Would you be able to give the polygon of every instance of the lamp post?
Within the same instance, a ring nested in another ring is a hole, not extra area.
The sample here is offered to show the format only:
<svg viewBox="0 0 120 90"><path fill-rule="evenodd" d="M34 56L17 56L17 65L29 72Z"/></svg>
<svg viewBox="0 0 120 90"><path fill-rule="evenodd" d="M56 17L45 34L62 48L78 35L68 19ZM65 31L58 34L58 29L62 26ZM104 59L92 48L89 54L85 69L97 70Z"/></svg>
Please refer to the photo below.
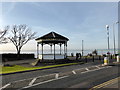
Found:
<svg viewBox="0 0 120 90"><path fill-rule="evenodd" d="M82 57L83 55L83 39L82 41Z"/></svg>
<svg viewBox="0 0 120 90"><path fill-rule="evenodd" d="M108 44L108 56L109 54L109 49L110 51L109 44L109 25L106 25L107 34Z"/></svg>
<svg viewBox="0 0 120 90"><path fill-rule="evenodd" d="M118 21L114 23L113 24L113 36L114 48L114 54L115 56L116 52L115 49L116 51L115 44L115 30L114 25L120 23Z"/></svg>

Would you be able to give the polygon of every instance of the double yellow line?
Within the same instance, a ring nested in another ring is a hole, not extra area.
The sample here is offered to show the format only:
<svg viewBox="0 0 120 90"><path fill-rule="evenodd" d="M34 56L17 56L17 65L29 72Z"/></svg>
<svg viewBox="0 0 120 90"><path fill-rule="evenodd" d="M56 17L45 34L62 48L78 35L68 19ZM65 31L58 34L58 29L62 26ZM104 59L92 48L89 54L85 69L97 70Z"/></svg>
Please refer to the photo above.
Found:
<svg viewBox="0 0 120 90"><path fill-rule="evenodd" d="M103 83L93 87L90 89L88 90L93 90L101 88L106 86L110 84L112 84L119 81L117 80L120 80L120 77L118 77L116 78Z"/></svg>

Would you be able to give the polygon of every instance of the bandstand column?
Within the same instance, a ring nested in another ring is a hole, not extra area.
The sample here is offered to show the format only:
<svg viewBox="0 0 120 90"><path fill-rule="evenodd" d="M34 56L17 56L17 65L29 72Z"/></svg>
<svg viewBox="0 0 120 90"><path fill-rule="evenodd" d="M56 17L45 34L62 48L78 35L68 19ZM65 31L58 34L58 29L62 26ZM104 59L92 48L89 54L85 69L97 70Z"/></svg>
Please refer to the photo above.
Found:
<svg viewBox="0 0 120 90"><path fill-rule="evenodd" d="M65 58L65 42L64 44L64 60Z"/></svg>
<svg viewBox="0 0 120 90"><path fill-rule="evenodd" d="M54 44L54 61L55 59L55 42Z"/></svg>
<svg viewBox="0 0 120 90"><path fill-rule="evenodd" d="M43 43L41 44L42 48L42 61L43 59Z"/></svg>
<svg viewBox="0 0 120 90"><path fill-rule="evenodd" d="M39 43L37 43L37 57L39 60Z"/></svg>
<svg viewBox="0 0 120 90"><path fill-rule="evenodd" d="M60 42L60 56L61 54L61 46L62 44Z"/></svg>
<svg viewBox="0 0 120 90"><path fill-rule="evenodd" d="M67 42L66 44L66 59L67 57Z"/></svg>
<svg viewBox="0 0 120 90"><path fill-rule="evenodd" d="M51 55L52 53L52 44L50 45L51 49Z"/></svg>

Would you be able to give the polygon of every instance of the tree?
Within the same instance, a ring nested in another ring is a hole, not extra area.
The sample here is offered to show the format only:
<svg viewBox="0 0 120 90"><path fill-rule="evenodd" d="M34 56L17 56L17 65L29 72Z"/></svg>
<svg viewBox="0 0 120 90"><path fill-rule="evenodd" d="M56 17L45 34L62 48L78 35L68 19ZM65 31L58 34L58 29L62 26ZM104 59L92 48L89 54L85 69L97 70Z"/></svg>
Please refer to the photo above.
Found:
<svg viewBox="0 0 120 90"><path fill-rule="evenodd" d="M5 36L8 31L9 27L10 26L7 26L3 29L5 30L1 30L0 28L0 44L3 43L7 43L7 38Z"/></svg>
<svg viewBox="0 0 120 90"><path fill-rule="evenodd" d="M91 53L97 55L98 53L96 49Z"/></svg>
<svg viewBox="0 0 120 90"><path fill-rule="evenodd" d="M21 49L27 42L35 38L35 34L37 34L35 32L31 32L31 29L26 26L28 25L26 25L22 24L24 25L20 25L16 26L18 25L13 25L12 29L11 30L11 35L13 35L9 37L10 41L15 45L17 51L18 57L20 55Z"/></svg>

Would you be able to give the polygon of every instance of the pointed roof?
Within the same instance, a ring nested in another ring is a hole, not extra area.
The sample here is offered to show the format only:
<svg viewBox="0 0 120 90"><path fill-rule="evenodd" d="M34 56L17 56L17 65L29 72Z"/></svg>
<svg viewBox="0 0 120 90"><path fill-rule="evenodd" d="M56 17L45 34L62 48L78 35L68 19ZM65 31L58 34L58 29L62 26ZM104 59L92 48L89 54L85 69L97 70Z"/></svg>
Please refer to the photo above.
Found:
<svg viewBox="0 0 120 90"><path fill-rule="evenodd" d="M69 39L61 35L54 32L51 32L43 36L36 39L35 40L50 39L54 39L67 40L68 42Z"/></svg>

